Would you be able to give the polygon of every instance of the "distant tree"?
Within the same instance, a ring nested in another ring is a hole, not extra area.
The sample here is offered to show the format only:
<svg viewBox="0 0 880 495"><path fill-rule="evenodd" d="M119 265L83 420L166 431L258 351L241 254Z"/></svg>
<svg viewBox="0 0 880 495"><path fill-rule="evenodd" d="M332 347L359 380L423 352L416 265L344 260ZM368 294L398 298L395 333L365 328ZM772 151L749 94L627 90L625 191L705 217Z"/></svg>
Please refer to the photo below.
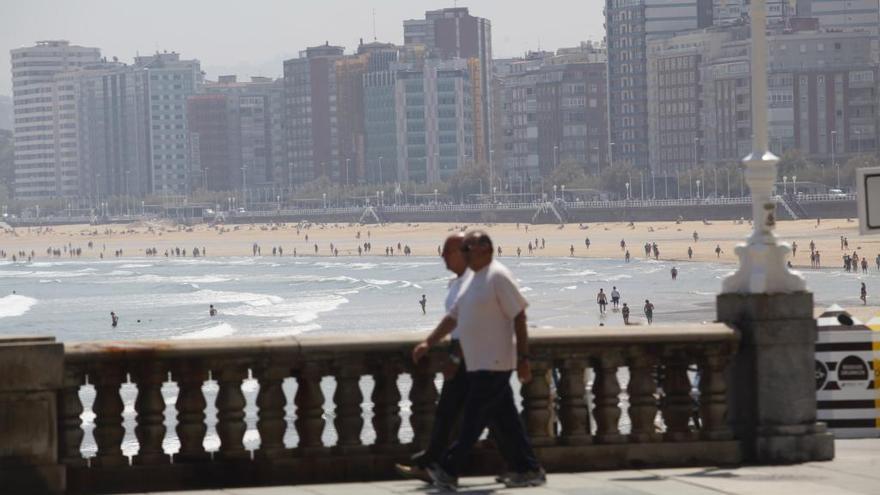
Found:
<svg viewBox="0 0 880 495"><path fill-rule="evenodd" d="M466 166L458 169L454 175L450 177L447 183L448 187L448 193L455 201L467 201L469 196L482 193L487 194L491 194L491 186L489 182L488 165L479 163L471 166Z"/></svg>

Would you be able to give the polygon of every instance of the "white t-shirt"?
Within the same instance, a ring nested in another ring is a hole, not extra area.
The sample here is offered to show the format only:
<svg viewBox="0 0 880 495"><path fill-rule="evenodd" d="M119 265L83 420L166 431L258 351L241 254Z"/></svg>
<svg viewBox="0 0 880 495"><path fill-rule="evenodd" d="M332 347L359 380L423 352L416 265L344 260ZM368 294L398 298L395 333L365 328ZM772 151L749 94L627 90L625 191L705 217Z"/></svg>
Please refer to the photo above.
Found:
<svg viewBox="0 0 880 495"><path fill-rule="evenodd" d="M449 316L456 320L460 342L469 371L487 370L492 371L510 371L516 368L516 356L514 318L529 305L520 292L518 285L507 268L495 260L479 271L472 274L467 285L463 287L458 298L449 312Z"/></svg>
<svg viewBox="0 0 880 495"><path fill-rule="evenodd" d="M612 299L621 297L620 296L620 294L615 288L613 291L612 289L611 295Z"/></svg>
<svg viewBox="0 0 880 495"><path fill-rule="evenodd" d="M457 300L463 288L467 286L473 273L469 268L462 275L450 280L448 287L448 292L445 301L445 309L447 313L451 310L454 304ZM456 328L452 331L451 336L453 340L459 339L458 325Z"/></svg>

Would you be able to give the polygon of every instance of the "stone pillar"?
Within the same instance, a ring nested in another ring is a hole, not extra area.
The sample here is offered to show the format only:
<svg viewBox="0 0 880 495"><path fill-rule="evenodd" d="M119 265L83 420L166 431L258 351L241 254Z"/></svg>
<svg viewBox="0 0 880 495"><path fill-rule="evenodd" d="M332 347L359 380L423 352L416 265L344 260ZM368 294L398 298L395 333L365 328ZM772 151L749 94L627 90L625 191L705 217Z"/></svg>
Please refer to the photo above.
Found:
<svg viewBox="0 0 880 495"><path fill-rule="evenodd" d="M742 443L744 459L761 463L789 463L832 459L834 455L834 439L822 423L817 423L817 409L815 387L815 358L816 322L813 316L813 295L807 292L785 294L722 294L717 297L717 319L738 329L741 336L740 347L731 364L728 380L728 419L737 439Z"/></svg>
<svg viewBox="0 0 880 495"><path fill-rule="evenodd" d="M3 493L29 494L62 493L66 490L66 469L58 461L58 418L56 396L62 387L64 366L64 348L51 337L0 338L0 477Z"/></svg>

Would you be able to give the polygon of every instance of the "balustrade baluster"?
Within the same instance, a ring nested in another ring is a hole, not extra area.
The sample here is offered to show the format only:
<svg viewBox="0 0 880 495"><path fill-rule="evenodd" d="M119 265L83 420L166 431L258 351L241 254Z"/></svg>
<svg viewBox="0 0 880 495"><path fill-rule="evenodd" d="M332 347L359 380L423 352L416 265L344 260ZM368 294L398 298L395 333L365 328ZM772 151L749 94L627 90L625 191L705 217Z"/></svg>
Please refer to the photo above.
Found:
<svg viewBox="0 0 880 495"><path fill-rule="evenodd" d="M180 443L180 450L174 457L175 462L197 462L209 460L211 456L205 451L204 442L207 430L205 410L207 404L202 389L204 382L207 378L207 372L200 362L185 361L176 367L173 373L179 389L176 402L177 420L176 432Z"/></svg>
<svg viewBox="0 0 880 495"><path fill-rule="evenodd" d="M286 429L285 412L286 399L282 387L282 382L288 373L286 369L278 366L258 370L259 390L256 403L259 409L257 427L260 435L261 443L255 455L263 459L271 459L281 457L285 453L284 438Z"/></svg>
<svg viewBox="0 0 880 495"><path fill-rule="evenodd" d="M548 379L550 364L540 360L534 360L531 365L532 369L532 380L528 383L521 386L523 413L526 430L531 438L532 444L538 446L554 444L553 417L550 384Z"/></svg>
<svg viewBox="0 0 880 495"><path fill-rule="evenodd" d="M588 444L592 442L590 431L588 410L586 400L585 366L583 359L566 359L561 369L561 378L558 391L559 397L559 416L561 424L561 443L568 445Z"/></svg>
<svg viewBox="0 0 880 495"><path fill-rule="evenodd" d="M689 421L694 404L690 394L691 386L687 373L687 363L679 358L679 356L669 360L670 364L666 365L665 379L663 386L665 396L663 402L663 416L667 429L665 438L674 441L686 441L695 438L689 426Z"/></svg>
<svg viewBox="0 0 880 495"><path fill-rule="evenodd" d="M86 464L86 459L82 457L81 447L84 436L81 415L84 409L79 396L79 390L84 381L84 373L81 369L68 365L65 369L62 389L59 394L59 453L60 461L69 466L82 466Z"/></svg>
<svg viewBox="0 0 880 495"><path fill-rule="evenodd" d="M412 386L410 390L411 409L412 413L410 420L414 435L413 446L419 449L427 447L430 441L432 426L435 419L436 402L438 395L434 381L435 375L429 359L423 359L412 371Z"/></svg>
<svg viewBox="0 0 880 495"><path fill-rule="evenodd" d="M221 363L215 367L219 389L216 401L218 423L215 428L220 439L220 446L217 456L221 459L244 459L249 458L249 453L244 449L243 438L247 428L244 409L247 403L241 388L243 379L247 377L246 367L236 363Z"/></svg>
<svg viewBox="0 0 880 495"><path fill-rule="evenodd" d="M635 442L647 442L658 441L660 437L656 430L655 422L658 410L657 385L654 374L655 362L651 357L641 354L637 354L632 357L629 367L630 378L627 390L629 397L629 415L631 423L631 429L630 438Z"/></svg>
<svg viewBox="0 0 880 495"><path fill-rule="evenodd" d="M124 409L124 405L120 395L120 387L126 375L118 364L98 367L94 372L88 374L95 386L96 394L93 409L96 416L95 421L94 436L97 447L97 453L95 458L92 462L93 466L108 467L128 465L128 459L122 454L121 445L125 433L122 414Z"/></svg>
<svg viewBox="0 0 880 495"><path fill-rule="evenodd" d="M161 387L167 376L161 363L152 360L134 372L134 378L138 388L138 393L135 405L135 409L137 413L135 433L139 443L139 451L133 460L136 465L147 465L168 463L170 459L163 451L163 442L166 431L164 420L165 402L161 392Z"/></svg>
<svg viewBox="0 0 880 495"><path fill-rule="evenodd" d="M307 363L297 376L298 386L295 398L296 414L295 426L299 437L298 451L302 453L311 453L324 447L322 437L325 425L323 405L325 398L320 386L322 376L321 371L316 363Z"/></svg>
<svg viewBox="0 0 880 495"><path fill-rule="evenodd" d="M596 440L601 443L619 443L625 440L624 436L619 433L619 421L621 413L619 405L619 396L621 389L618 382L617 373L620 362L619 357L615 354L604 354L598 361L595 371L593 390L595 406L594 415L597 427Z"/></svg>
<svg viewBox="0 0 880 495"><path fill-rule="evenodd" d="M333 398L335 405L335 416L334 424L338 434L337 449L344 451L362 447L361 433L364 423L362 413L363 394L360 388L361 369L360 365L346 364L341 364L337 370L335 378L337 383Z"/></svg>
<svg viewBox="0 0 880 495"><path fill-rule="evenodd" d="M373 375L374 381L374 387L371 399L373 403L373 414L372 422L376 435L375 448L393 447L399 445L399 432L401 421L399 404L401 397L397 384L397 380L399 372L399 364L392 362L386 362L379 365Z"/></svg>
<svg viewBox="0 0 880 495"><path fill-rule="evenodd" d="M733 436L728 424L726 416L727 410L727 384L725 376L725 370L728 363L729 355L710 355L705 358L700 369L701 374L699 386L700 392L700 408L702 423L701 437L708 440L730 440Z"/></svg>

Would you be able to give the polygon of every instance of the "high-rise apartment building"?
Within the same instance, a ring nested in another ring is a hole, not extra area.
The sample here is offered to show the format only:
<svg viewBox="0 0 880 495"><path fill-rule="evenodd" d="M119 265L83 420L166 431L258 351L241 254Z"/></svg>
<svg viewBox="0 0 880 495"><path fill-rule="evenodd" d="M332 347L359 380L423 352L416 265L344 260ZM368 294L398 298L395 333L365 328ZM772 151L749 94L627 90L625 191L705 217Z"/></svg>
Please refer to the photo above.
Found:
<svg viewBox="0 0 880 495"><path fill-rule="evenodd" d="M720 26L746 22L749 15L749 10L750 0L713 0L713 21L715 25ZM768 25L777 25L787 23L790 19L796 15L799 8L797 4L804 0L766 0Z"/></svg>
<svg viewBox="0 0 880 495"><path fill-rule="evenodd" d="M55 78L60 73L100 61L100 49L73 45L66 41L40 41L33 46L11 50L14 118L14 133L15 195L20 199L43 199L63 197L74 197L79 195L81 173L78 162L77 109L72 85Z"/></svg>
<svg viewBox="0 0 880 495"><path fill-rule="evenodd" d="M397 163L396 180L430 183L449 179L458 169L471 161L474 156L474 120L469 65L467 60L458 59L445 61L429 60L421 67L401 68L395 72L394 103L396 125Z"/></svg>
<svg viewBox="0 0 880 495"><path fill-rule="evenodd" d="M194 177L193 189L220 191L242 190L248 183L247 173L253 174L256 167L244 168L241 143L243 134L239 119L241 108L238 96L217 93L191 95L187 100L187 125L191 140L193 168L201 172L201 177Z"/></svg>
<svg viewBox="0 0 880 495"><path fill-rule="evenodd" d="M397 117L395 102L395 90L397 83L397 71L400 66L401 49L391 44L374 44L369 50L368 68L362 79L364 112L365 148L364 169L358 176L368 183L380 183L397 179L398 162Z"/></svg>
<svg viewBox="0 0 880 495"><path fill-rule="evenodd" d="M292 184L297 185L311 181L323 176L337 183L344 179L340 165L340 151L338 146L339 124L342 118L350 119L354 116L342 116L339 111L336 62L344 57L344 48L327 44L308 48L295 59L285 60L284 67L285 102L288 122L288 152Z"/></svg>
<svg viewBox="0 0 880 495"><path fill-rule="evenodd" d="M491 158L490 153L494 146L493 135L492 66L491 24L488 19L472 16L466 8L448 8L425 12L425 19L409 20L404 21L404 46L424 46L428 57L444 60L461 59L473 59L470 69L472 112L474 116L475 150L475 161L486 163Z"/></svg>
<svg viewBox="0 0 880 495"><path fill-rule="evenodd" d="M257 198L265 190L275 190L289 187L291 180L286 147L287 141L283 80L263 77L252 77L250 81L238 81L237 76L220 76L216 82L204 82L205 95L221 95L226 97L231 117L230 121L236 135L233 141L240 143L236 152L237 167L229 177L216 176L223 170L222 166L215 172L208 171L208 187L212 189L222 189L221 185L225 185L230 189L238 189L246 186ZM204 164L206 146L203 137L199 136L202 153L201 158ZM245 170L242 176L242 166Z"/></svg>
<svg viewBox="0 0 880 495"><path fill-rule="evenodd" d="M660 174L686 170L701 162L715 163L740 160L751 151L750 46L748 26L733 26L683 34L649 43L650 64L649 89L652 164ZM797 149L818 160L827 162L832 156L877 151L878 135L878 70L873 57L873 39L859 32L817 31L796 31L786 28L774 30L769 38L768 128L771 151L778 154Z"/></svg>
<svg viewBox="0 0 880 495"><path fill-rule="evenodd" d="M201 91L203 77L198 60L181 60L179 54L171 52L165 52L147 56L136 56L132 70L136 72L145 72L145 97L150 103L148 108L150 125L149 134L150 151L147 189L153 194L168 195L186 195L190 190L190 184L202 176L202 171L191 169L191 158L190 137L187 129L186 102L188 97Z"/></svg>
<svg viewBox="0 0 880 495"><path fill-rule="evenodd" d="M502 119L504 160L501 173L511 183L528 182L549 176L558 165L568 162L580 165L587 174L595 174L608 166L607 79L604 49L597 46L582 44L578 49L562 48L556 54L545 52L530 53L524 58L514 62L510 61L500 65L507 68L506 75L499 74L502 87L500 102L504 110ZM594 48L585 50L586 45Z"/></svg>
<svg viewBox="0 0 880 495"><path fill-rule="evenodd" d="M869 32L876 36L880 27L880 3L874 0L797 0L797 16L802 17L818 18L820 28L826 30L837 30Z"/></svg>
<svg viewBox="0 0 880 495"><path fill-rule="evenodd" d="M610 146L614 163L619 163L641 168L647 168L649 155L648 134L647 68L648 64L646 45L649 40L710 25L712 21L712 0L686 0L672 2L668 0L606 0L606 39L608 51Z"/></svg>

